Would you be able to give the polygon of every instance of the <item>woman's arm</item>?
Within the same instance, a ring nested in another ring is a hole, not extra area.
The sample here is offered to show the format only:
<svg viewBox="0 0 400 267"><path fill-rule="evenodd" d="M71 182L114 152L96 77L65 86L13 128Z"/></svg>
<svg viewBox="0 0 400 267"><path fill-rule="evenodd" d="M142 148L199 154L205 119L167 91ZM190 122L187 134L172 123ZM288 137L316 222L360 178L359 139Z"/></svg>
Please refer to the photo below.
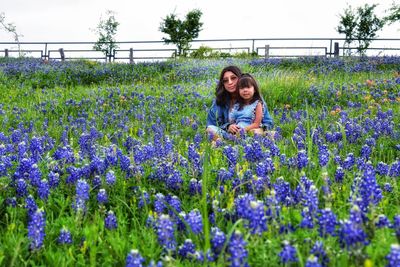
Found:
<svg viewBox="0 0 400 267"><path fill-rule="evenodd" d="M217 107L215 101L216 100L214 100L208 112L207 117L206 126L208 126L212 125L217 126Z"/></svg>
<svg viewBox="0 0 400 267"><path fill-rule="evenodd" d="M228 131L228 127L229 127L231 123L227 120L228 116L227 108L225 107L221 107L217 105L215 100L214 99L212 105L208 111L206 125L207 127L212 125L220 128L225 131Z"/></svg>
<svg viewBox="0 0 400 267"><path fill-rule="evenodd" d="M251 130L254 129L260 128L260 126L263 115L262 103L260 102L259 102L256 107L255 112L255 118L252 124L244 128L246 132Z"/></svg>

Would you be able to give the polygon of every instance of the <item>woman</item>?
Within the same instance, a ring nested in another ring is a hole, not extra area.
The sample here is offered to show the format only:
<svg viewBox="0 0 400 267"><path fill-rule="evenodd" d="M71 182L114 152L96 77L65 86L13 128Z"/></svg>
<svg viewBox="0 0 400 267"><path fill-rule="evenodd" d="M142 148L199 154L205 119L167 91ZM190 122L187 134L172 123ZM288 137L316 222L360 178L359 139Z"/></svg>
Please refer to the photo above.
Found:
<svg viewBox="0 0 400 267"><path fill-rule="evenodd" d="M213 101L211 108L209 110L207 117L207 131L212 137L214 141L221 137L225 138L228 137L228 133L235 134L240 130L240 127L235 124L229 123L229 114L237 100L237 84L238 80L242 75L242 71L236 66L226 66L221 72L215 93L216 97ZM263 104L263 117L261 123L261 127L265 130L273 127L273 122L266 106Z"/></svg>

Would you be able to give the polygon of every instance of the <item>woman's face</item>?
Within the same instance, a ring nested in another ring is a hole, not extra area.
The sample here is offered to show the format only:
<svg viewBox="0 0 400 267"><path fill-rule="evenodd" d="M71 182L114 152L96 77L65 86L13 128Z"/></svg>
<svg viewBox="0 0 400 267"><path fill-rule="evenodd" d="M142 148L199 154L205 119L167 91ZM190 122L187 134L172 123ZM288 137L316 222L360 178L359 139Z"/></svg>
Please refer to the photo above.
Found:
<svg viewBox="0 0 400 267"><path fill-rule="evenodd" d="M226 71L223 76L223 83L225 90L232 94L236 92L236 86L238 81L238 77L232 72L230 71Z"/></svg>

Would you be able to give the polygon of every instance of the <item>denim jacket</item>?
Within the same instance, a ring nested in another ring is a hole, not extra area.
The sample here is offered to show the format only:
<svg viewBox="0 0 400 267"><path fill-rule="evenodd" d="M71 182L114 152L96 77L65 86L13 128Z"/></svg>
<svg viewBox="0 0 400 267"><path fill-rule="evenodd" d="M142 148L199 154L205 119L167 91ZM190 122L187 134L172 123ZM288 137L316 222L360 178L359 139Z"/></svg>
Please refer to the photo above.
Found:
<svg viewBox="0 0 400 267"><path fill-rule="evenodd" d="M217 105L215 99L214 99L211 107L208 112L207 119L207 126L213 125L219 127L223 130L227 131L228 126L230 125L229 118L229 105L221 106ZM273 127L273 121L268 111L268 109L264 101L262 101L263 103L263 116L261 124L264 129L272 129Z"/></svg>

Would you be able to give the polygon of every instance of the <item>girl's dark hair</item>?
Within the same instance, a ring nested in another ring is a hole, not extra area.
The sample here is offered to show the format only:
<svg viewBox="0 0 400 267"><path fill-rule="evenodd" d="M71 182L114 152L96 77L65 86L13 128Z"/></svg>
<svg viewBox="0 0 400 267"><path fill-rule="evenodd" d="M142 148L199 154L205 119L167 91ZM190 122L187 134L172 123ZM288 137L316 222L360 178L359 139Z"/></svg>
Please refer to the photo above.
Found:
<svg viewBox="0 0 400 267"><path fill-rule="evenodd" d="M244 107L245 103L244 104L244 99L240 96L239 91L242 88L254 86L254 93L253 97L248 104L251 104L258 100L263 101L258 84L257 82L251 74L245 73L239 78L237 85L237 101L239 104L239 110L240 110Z"/></svg>
<svg viewBox="0 0 400 267"><path fill-rule="evenodd" d="M242 73L242 72L239 67L233 65L225 67L222 71L220 75L218 84L217 85L215 94L216 96L216 104L220 106L224 106L228 104L228 99L230 98L229 94L230 93L225 90L224 86L223 77L224 79L224 74L229 71L236 75L239 79L241 77Z"/></svg>

